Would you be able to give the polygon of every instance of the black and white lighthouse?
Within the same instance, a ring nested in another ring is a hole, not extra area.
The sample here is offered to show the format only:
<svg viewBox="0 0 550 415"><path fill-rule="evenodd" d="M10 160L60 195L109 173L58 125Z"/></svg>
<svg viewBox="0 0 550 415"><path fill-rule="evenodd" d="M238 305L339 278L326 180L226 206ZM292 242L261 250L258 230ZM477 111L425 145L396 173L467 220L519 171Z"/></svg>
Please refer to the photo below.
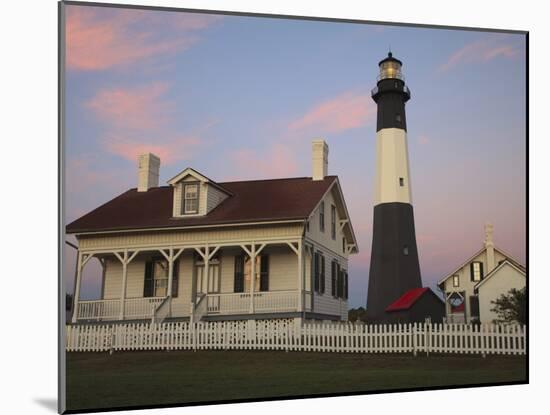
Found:
<svg viewBox="0 0 550 415"><path fill-rule="evenodd" d="M389 305L411 289L422 287L414 224L407 142L407 134L405 104L411 96L401 71L402 62L392 56L391 51L386 58L379 62L380 71L376 86L372 91L372 98L377 104L376 169L372 246L368 289L367 312L369 320L377 322L391 321L385 310Z"/></svg>

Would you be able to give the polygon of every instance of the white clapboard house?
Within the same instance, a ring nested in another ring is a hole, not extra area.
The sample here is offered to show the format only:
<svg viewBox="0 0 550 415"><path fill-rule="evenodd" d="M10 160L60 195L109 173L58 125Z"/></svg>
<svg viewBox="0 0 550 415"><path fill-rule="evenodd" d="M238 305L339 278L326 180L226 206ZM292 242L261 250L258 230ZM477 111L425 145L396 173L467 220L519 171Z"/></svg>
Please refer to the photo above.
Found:
<svg viewBox="0 0 550 415"><path fill-rule="evenodd" d="M313 177L302 177L217 183L194 169L188 167L167 182L167 186L159 186L160 159L151 153L139 156L138 188L132 188L67 225L66 232L75 235L78 242L78 255L72 323L141 320L207 320L295 318L300 319L347 320L348 256L359 251L338 177L328 175L328 146L322 139L312 142ZM83 269L89 261L99 261L103 270L101 298L91 301L79 299Z"/></svg>
<svg viewBox="0 0 550 415"><path fill-rule="evenodd" d="M491 309L495 306L491 303L503 294L507 294L512 288L521 289L526 286L526 270L525 266L495 246L493 240L493 226L488 223L485 227L485 239L483 247L462 264L438 282L438 286L444 294L445 300L446 322L466 322L479 321L483 323L491 323L498 317Z"/></svg>

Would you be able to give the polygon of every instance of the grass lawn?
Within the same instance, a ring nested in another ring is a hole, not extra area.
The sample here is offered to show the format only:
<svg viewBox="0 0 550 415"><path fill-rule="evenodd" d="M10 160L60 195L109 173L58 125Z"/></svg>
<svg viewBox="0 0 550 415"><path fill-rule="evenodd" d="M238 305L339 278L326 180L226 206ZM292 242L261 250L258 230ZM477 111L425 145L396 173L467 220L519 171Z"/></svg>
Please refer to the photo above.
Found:
<svg viewBox="0 0 550 415"><path fill-rule="evenodd" d="M149 352L116 352L112 355L105 353L67 353L67 409L72 410L82 410L95 408L160 405L220 400L231 400L369 391L452 385L506 382L520 382L526 380L526 357L506 356L490 356L483 358L479 356L435 355L430 356L354 354L266 351L153 351Z"/></svg>

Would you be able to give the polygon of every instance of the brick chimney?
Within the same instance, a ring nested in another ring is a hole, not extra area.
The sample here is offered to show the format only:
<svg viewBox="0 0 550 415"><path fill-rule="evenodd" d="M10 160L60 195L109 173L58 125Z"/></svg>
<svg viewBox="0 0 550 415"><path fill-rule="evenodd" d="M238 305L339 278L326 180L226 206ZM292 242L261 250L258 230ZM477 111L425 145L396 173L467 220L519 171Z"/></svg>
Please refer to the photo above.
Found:
<svg viewBox="0 0 550 415"><path fill-rule="evenodd" d="M327 143L322 139L312 140L312 179L316 181L319 180L323 180L327 176L328 172L328 157L329 149Z"/></svg>
<svg viewBox="0 0 550 415"><path fill-rule="evenodd" d="M486 249L487 261L487 269L488 267L487 273L491 272L495 267L495 255L494 251L493 232L493 225L488 222L485 226L485 239L484 244Z"/></svg>
<svg viewBox="0 0 550 415"><path fill-rule="evenodd" d="M149 189L153 187L158 187L159 181L160 158L155 155L151 153L143 154L138 156L138 192L145 192Z"/></svg>

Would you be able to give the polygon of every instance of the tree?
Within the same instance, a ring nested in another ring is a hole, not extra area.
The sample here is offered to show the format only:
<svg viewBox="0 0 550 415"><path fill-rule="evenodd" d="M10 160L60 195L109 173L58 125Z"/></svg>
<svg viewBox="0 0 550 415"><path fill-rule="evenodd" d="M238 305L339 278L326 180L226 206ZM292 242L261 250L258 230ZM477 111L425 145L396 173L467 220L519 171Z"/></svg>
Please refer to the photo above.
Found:
<svg viewBox="0 0 550 415"><path fill-rule="evenodd" d="M366 312L365 308L361 307L360 307L356 309L350 309L348 312L348 321L352 322L361 321L366 322Z"/></svg>
<svg viewBox="0 0 550 415"><path fill-rule="evenodd" d="M494 301L490 302L495 306L490 310L494 312L499 316L497 322L506 322L510 323L515 322L521 324L526 324L526 303L527 301L526 288L520 289L522 290L512 289L507 294L503 294Z"/></svg>

